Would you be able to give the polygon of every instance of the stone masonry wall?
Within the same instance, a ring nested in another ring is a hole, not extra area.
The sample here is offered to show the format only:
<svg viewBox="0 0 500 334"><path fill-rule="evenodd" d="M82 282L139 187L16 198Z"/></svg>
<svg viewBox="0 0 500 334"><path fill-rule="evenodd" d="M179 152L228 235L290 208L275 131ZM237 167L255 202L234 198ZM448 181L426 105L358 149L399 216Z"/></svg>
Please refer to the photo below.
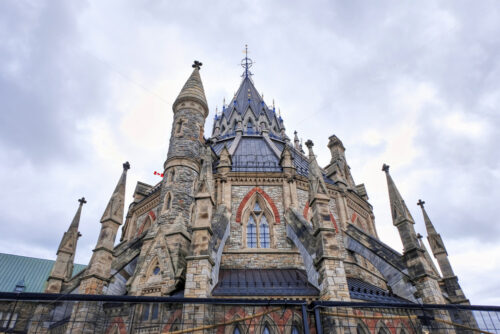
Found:
<svg viewBox="0 0 500 334"><path fill-rule="evenodd" d="M272 224L272 239L273 248L246 248L243 244L243 235L245 228L245 222L237 223L235 218L240 204L244 198L256 185L249 185L247 186L232 186L232 199L230 229L230 236L227 240L221 262L221 267L230 268L304 268L303 261L298 250L290 241L287 237L286 230L286 223L283 217L284 210L283 205L283 191L282 186L259 186L259 188L266 192L272 200L277 209L281 222Z"/></svg>

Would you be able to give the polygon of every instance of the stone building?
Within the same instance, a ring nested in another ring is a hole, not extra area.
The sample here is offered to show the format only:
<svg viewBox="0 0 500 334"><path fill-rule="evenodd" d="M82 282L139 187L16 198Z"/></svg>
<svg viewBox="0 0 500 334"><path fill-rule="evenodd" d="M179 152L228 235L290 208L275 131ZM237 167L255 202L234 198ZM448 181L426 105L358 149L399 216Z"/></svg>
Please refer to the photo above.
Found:
<svg viewBox="0 0 500 334"><path fill-rule="evenodd" d="M135 186L133 200L125 211L125 194L126 178L130 165L126 163L101 220L101 231L91 259L85 270L71 277L83 199L71 225L63 237L57 253L57 260L48 279L46 292L143 296L163 296L235 298L262 298L440 304L469 304L449 261L444 243L420 202L425 220L431 254L415 231L413 218L385 164L383 168L387 180L393 223L400 234L404 249L402 254L382 242L378 237L372 208L364 185L355 182L346 158L344 144L335 134L329 137L330 163L322 168L317 162L312 141L307 140L305 151L295 131L294 138L288 137L284 120L272 106L267 105L257 90L249 72L248 57L240 86L231 101L223 106L222 111L211 115L214 119L213 128L206 132L205 126L209 111L200 74L201 63L195 61L192 72L173 105L173 122L162 180L154 185L138 182ZM75 324L71 332L89 332L77 324L100 311L82 302L74 305L65 313ZM181 316L189 317L194 327L204 323L198 308ZM170 311L156 308L147 312L149 317L160 317ZM126 308L116 313L122 324L132 315ZM58 311L40 306L38 316ZM436 258L440 271L435 266L430 255ZM121 333L123 328L117 325L116 331Z"/></svg>

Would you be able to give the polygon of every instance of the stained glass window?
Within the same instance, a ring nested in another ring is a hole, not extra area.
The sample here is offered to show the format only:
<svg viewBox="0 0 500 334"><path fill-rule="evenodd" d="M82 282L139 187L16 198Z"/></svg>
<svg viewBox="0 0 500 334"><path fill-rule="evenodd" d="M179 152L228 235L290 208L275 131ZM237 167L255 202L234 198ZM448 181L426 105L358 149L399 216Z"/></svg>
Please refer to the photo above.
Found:
<svg viewBox="0 0 500 334"><path fill-rule="evenodd" d="M255 222L253 216L249 216L249 221L247 227L247 246L250 248L256 248L257 246L257 231Z"/></svg>
<svg viewBox="0 0 500 334"><path fill-rule="evenodd" d="M270 247L270 243L269 226L267 223L267 218L263 215L261 219L260 225L259 227L260 231L259 235L260 239L260 246L263 248L268 248Z"/></svg>

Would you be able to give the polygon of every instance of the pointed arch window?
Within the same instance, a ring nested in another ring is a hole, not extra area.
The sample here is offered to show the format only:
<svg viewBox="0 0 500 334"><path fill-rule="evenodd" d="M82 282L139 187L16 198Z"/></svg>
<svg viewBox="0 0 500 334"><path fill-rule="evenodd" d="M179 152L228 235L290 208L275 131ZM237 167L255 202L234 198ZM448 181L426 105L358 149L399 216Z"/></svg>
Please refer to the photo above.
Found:
<svg viewBox="0 0 500 334"><path fill-rule="evenodd" d="M297 327L295 326L293 326L291 332L291 334L299 334L299 331Z"/></svg>
<svg viewBox="0 0 500 334"><path fill-rule="evenodd" d="M249 213L248 219L246 227L246 246L249 248L271 248L271 243L270 226L267 217L258 200L256 200L251 211Z"/></svg>
<svg viewBox="0 0 500 334"><path fill-rule="evenodd" d="M238 327L235 327L233 333L234 334L240 334L241 333Z"/></svg>
<svg viewBox="0 0 500 334"><path fill-rule="evenodd" d="M265 326L264 330L263 330L262 334L271 334L270 330L269 330L268 326Z"/></svg>

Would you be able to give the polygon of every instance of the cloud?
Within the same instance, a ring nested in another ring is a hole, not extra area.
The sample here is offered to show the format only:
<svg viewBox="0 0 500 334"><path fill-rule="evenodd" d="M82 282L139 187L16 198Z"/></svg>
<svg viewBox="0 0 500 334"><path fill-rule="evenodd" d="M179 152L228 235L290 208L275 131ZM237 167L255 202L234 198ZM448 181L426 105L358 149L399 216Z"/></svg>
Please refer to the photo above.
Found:
<svg viewBox="0 0 500 334"><path fill-rule="evenodd" d="M253 80L269 104L274 99L281 110L289 136L297 129L301 138L313 140L320 164L326 165L331 157L326 145L331 134L336 133L344 143L355 181L366 184L381 239L400 251L402 245L391 221L385 178L380 169L383 162L391 164L391 172L417 223L415 228L424 235L424 226L415 201L423 197L432 219L457 263L456 271L474 303L496 302L474 287L479 270L465 265L484 257L480 244L490 257L498 256L499 231L496 222L496 202L500 195L500 162L496 147L499 140L500 65L499 50L500 13L494 1L470 3L421 1L417 3L386 1L376 3L320 1L316 4L288 1L244 3L219 0L206 5L198 2L144 2L92 1L75 3L62 1L4 1L0 3L0 161L0 182L9 194L0 203L0 251L53 258L63 232L71 220L82 194L89 200L83 211L77 262L86 263L96 242L100 216L119 176L123 160L131 161L126 198L130 200L137 179L153 185L160 180L151 173L161 168L166 156L172 116L171 105L191 70L190 63L195 58L203 61L202 76L211 113L205 129L208 136L215 107L232 97L240 82L242 50L246 43L255 62ZM484 272L493 277L500 275L500 266L495 263ZM491 282L491 290L500 289L498 284ZM471 248L463 256L463 244Z"/></svg>

